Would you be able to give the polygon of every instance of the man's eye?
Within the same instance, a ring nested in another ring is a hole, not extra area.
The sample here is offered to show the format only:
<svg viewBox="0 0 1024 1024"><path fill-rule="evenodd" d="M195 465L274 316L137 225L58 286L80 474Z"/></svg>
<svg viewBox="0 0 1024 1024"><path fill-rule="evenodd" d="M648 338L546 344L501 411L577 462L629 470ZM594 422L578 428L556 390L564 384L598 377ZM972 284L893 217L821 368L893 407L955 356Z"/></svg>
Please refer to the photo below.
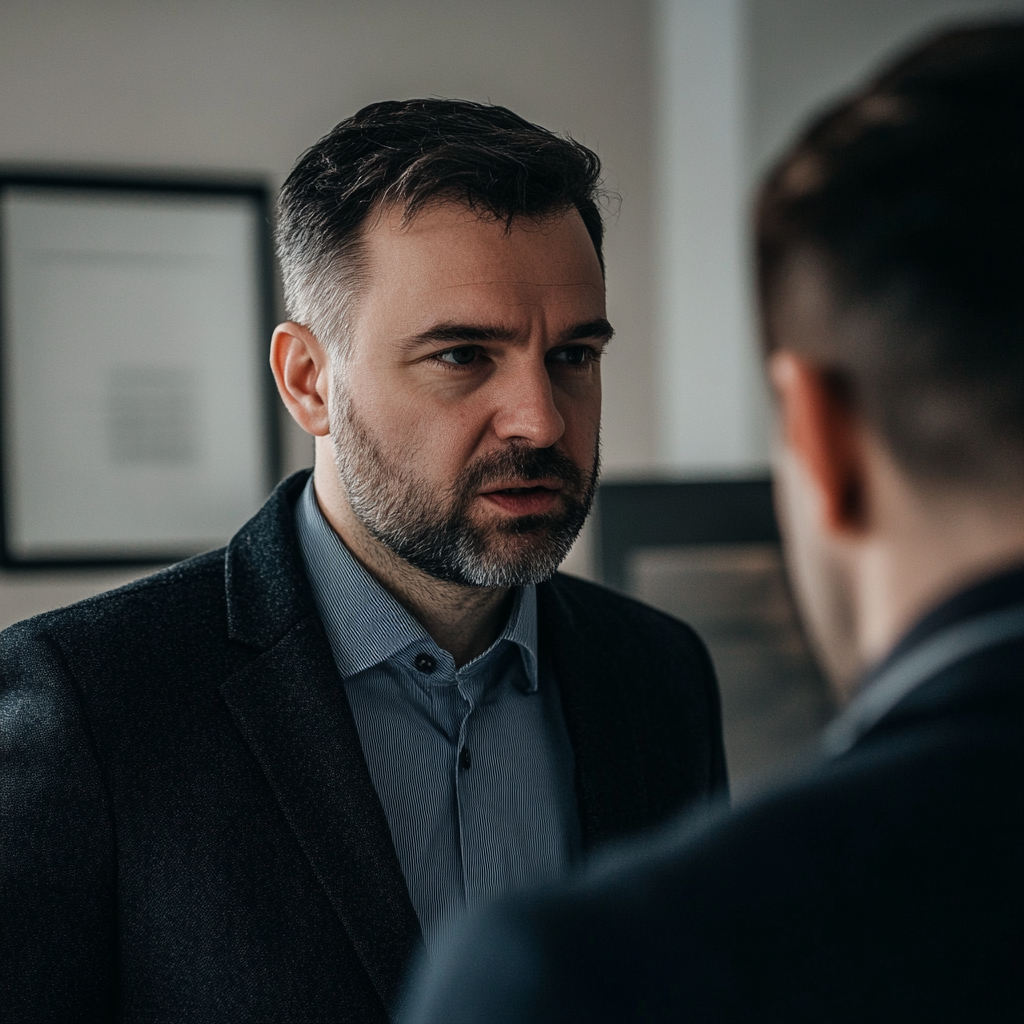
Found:
<svg viewBox="0 0 1024 1024"><path fill-rule="evenodd" d="M463 366L471 363L478 357L478 349L474 346L461 346L437 354L436 358L441 361L449 364Z"/></svg>
<svg viewBox="0 0 1024 1024"><path fill-rule="evenodd" d="M593 349L585 345L571 345L554 350L550 355L551 360L567 365L577 367L582 366L591 360L596 358L597 354Z"/></svg>

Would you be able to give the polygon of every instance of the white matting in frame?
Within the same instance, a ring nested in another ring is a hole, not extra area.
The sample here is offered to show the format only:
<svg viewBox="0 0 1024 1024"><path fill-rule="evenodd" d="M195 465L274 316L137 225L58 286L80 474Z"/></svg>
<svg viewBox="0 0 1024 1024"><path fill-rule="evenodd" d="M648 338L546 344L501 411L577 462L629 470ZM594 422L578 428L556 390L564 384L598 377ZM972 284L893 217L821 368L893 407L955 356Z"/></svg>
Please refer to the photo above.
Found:
<svg viewBox="0 0 1024 1024"><path fill-rule="evenodd" d="M0 177L0 218L3 319L2 375L3 551L7 564L170 560L222 544L262 504L274 471L274 436L267 404L266 335L268 302L265 192L260 188L39 180Z"/></svg>

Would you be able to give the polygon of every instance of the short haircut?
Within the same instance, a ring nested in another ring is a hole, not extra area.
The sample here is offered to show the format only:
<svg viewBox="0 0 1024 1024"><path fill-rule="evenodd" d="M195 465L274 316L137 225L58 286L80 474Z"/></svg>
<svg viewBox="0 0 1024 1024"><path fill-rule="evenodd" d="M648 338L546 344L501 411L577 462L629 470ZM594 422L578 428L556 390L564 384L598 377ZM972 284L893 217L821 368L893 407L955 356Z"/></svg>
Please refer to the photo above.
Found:
<svg viewBox="0 0 1024 1024"><path fill-rule="evenodd" d="M373 103L341 123L302 155L282 188L278 202L276 240L283 279L287 316L307 327L330 349L343 351L352 303L362 272L362 228L372 213L399 207L408 219L435 202L451 201L511 225L516 218L536 218L578 210L603 268L600 169L599 157L582 145L529 122L503 107L461 100L414 99Z"/></svg>
<svg viewBox="0 0 1024 1024"><path fill-rule="evenodd" d="M772 171L759 193L756 211L758 278L765 341L769 351L780 342L772 328L782 317L780 300L800 259L822 270L830 306L849 328L786 344L828 371L911 477L943 481L997 481L1009 475L1018 486L1024 471L1024 21L1008 21L946 31L905 55L858 92L814 121Z"/></svg>

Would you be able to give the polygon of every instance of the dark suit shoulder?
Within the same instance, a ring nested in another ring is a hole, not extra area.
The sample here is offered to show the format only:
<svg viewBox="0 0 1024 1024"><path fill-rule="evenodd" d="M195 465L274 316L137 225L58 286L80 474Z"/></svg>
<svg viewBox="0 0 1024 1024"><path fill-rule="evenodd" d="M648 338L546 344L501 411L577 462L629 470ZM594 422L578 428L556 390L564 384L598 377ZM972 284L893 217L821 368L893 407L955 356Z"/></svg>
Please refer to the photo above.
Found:
<svg viewBox="0 0 1024 1024"><path fill-rule="evenodd" d="M62 645L86 637L91 644L128 643L140 630L165 629L174 625L187 628L203 619L224 603L224 549L197 556L117 588L60 608L45 612L15 624L0 634L4 646L17 647L41 637L50 637Z"/></svg>
<svg viewBox="0 0 1024 1024"><path fill-rule="evenodd" d="M77 689L70 679L66 660L45 627L55 616L51 613L18 623L0 634L0 800L4 809L0 819L0 900L4 908L0 925L0 962L3 966L3 1019L28 1021L109 1020L113 1015L114 877L114 844L109 795Z"/></svg>
<svg viewBox="0 0 1024 1024"><path fill-rule="evenodd" d="M128 711L147 693L172 694L213 687L252 658L252 653L228 641L223 551L215 551L197 557L111 591L15 624L0 636L5 674L17 670L29 689L41 684L40 665L49 664L48 678L56 676L79 693L89 718L98 718L108 729L131 720Z"/></svg>
<svg viewBox="0 0 1024 1024"><path fill-rule="evenodd" d="M571 885L521 896L489 911L464 930L441 959L443 965L416 994L409 1024L453 1024L473 1020L525 1022L687 1020L763 1020L812 1021L1018 1019L1024 1000L1019 978L1019 925L1024 909L1018 852L1024 847L1024 819L1016 789L1024 768L1024 743L1019 724L966 720L927 724L807 769L729 813L725 805L677 820L642 845L610 853Z"/></svg>
<svg viewBox="0 0 1024 1024"><path fill-rule="evenodd" d="M707 726L714 761L712 788L717 789L725 785L724 755L720 756L721 744L721 713L718 686L714 667L703 640L691 626L673 616L596 583L559 573L550 582L537 588L542 623L556 620L575 633L576 645L586 647L608 676L627 681L635 694L647 693L646 708L656 716L669 710L665 702L666 689L689 705L685 717ZM656 722L647 723L653 730L649 737L658 733Z"/></svg>

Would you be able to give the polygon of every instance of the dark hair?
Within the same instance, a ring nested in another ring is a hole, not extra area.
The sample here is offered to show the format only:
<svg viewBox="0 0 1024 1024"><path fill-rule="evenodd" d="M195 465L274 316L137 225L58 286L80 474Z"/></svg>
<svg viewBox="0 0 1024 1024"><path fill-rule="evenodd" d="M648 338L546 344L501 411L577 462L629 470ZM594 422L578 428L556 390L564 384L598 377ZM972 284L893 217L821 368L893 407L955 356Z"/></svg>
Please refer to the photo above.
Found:
<svg viewBox="0 0 1024 1024"><path fill-rule="evenodd" d="M780 161L761 188L756 211L758 273L764 335L769 350L779 342L772 326L782 320L780 297L800 260L822 270L836 325L845 317L848 327L819 338L785 341L832 372L907 471L919 477L977 479L1001 473L1012 459L1024 474L1024 21L949 30L910 52L855 94L817 119Z"/></svg>
<svg viewBox="0 0 1024 1024"><path fill-rule="evenodd" d="M461 100L416 99L373 103L340 124L302 155L282 188L278 202L277 245L283 275L288 316L309 326L326 343L339 340L360 269L361 228L373 211L390 206L402 207L407 218L435 201L453 201L512 225L513 220L578 210L603 268L600 159L583 145L530 123L503 107Z"/></svg>

